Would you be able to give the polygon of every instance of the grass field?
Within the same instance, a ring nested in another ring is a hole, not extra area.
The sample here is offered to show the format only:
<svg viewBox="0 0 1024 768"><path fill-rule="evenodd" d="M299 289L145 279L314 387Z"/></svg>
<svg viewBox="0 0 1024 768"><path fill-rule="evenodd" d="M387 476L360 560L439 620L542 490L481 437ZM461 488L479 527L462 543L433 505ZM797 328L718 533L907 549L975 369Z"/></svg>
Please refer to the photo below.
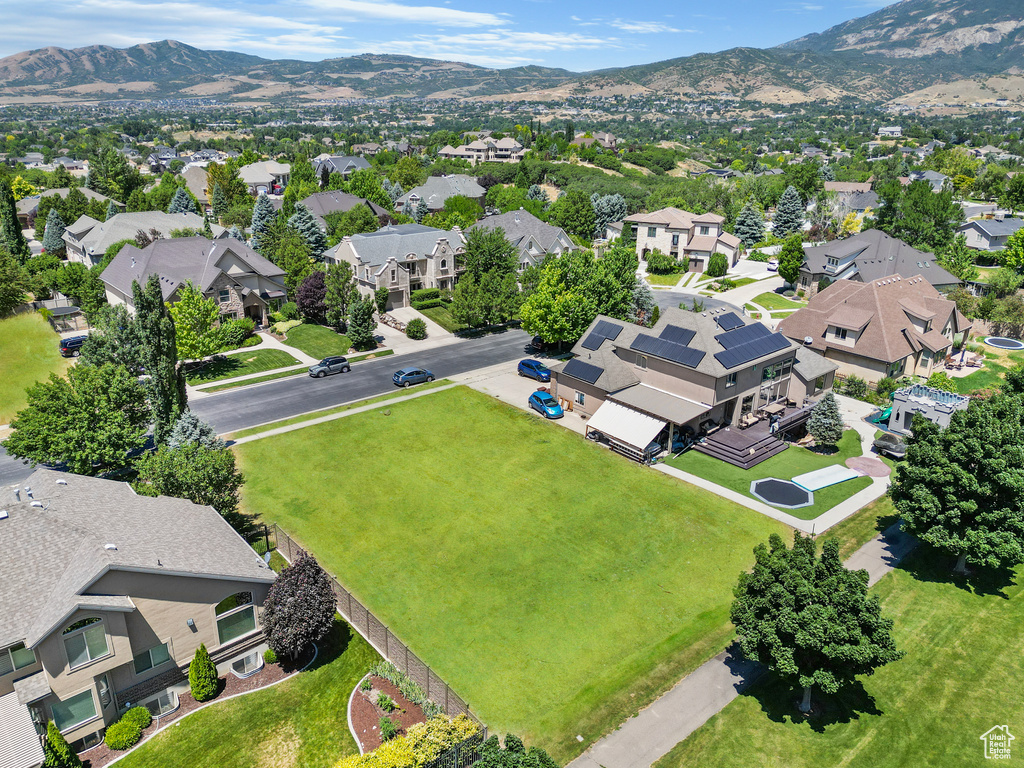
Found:
<svg viewBox="0 0 1024 768"><path fill-rule="evenodd" d="M674 286L684 277L683 273L674 273L672 274L648 274L646 277L647 281L652 285L669 287Z"/></svg>
<svg viewBox="0 0 1024 768"><path fill-rule="evenodd" d="M260 350L247 350L226 355L221 359L206 362L200 367L191 367L186 370L186 381L193 385L212 382L299 364L298 360L283 350L277 349L262 349Z"/></svg>
<svg viewBox="0 0 1024 768"><path fill-rule="evenodd" d="M840 556L845 559L870 540L897 522L899 516L887 494L873 502L820 535L818 539L835 538L840 544Z"/></svg>
<svg viewBox="0 0 1024 768"><path fill-rule="evenodd" d="M124 768L196 768L201 765L222 768L329 768L341 757L359 753L347 725L347 702L353 688L380 656L364 640L339 620L313 667L274 687L211 706L174 725L118 762Z"/></svg>
<svg viewBox="0 0 1024 768"><path fill-rule="evenodd" d="M667 461L669 465L698 476L709 479L717 484L754 498L749 492L751 481L771 477L786 479L831 465L844 463L847 458L862 455L862 449L856 430L847 429L838 446L838 452L834 454L820 454L802 447L791 444L788 449L747 470L732 465L713 457L691 450L678 457ZM815 503L807 507L784 510L789 514L802 519L812 519L870 485L870 478L860 477L815 491L814 496Z"/></svg>
<svg viewBox="0 0 1024 768"><path fill-rule="evenodd" d="M424 315L450 333L454 333L467 328L467 326L455 320L446 306L440 306L419 311Z"/></svg>
<svg viewBox="0 0 1024 768"><path fill-rule="evenodd" d="M788 537L785 526L614 455L559 427L461 386L428 396L236 447L245 476L244 507L289 531L448 682L495 732L512 731L549 750L556 760L567 761L726 645L732 633L728 611L736 578L752 561L752 547L777 531ZM372 466L355 489L337 486L351 471L353 457L366 457Z"/></svg>
<svg viewBox="0 0 1024 768"><path fill-rule="evenodd" d="M790 300L785 297L775 293L770 292L766 292L757 295L752 301L756 304L769 310L794 310L802 308L805 304Z"/></svg>
<svg viewBox="0 0 1024 768"><path fill-rule="evenodd" d="M351 347L351 340L345 335L323 326L303 323L287 333L285 343L319 360L330 355L346 355Z"/></svg>
<svg viewBox="0 0 1024 768"><path fill-rule="evenodd" d="M72 363L72 358L63 358L59 351L60 337L38 313L28 312L0 320L0 424L8 424L18 411L27 405L25 390L34 383L47 380L50 373L62 374Z"/></svg>
<svg viewBox="0 0 1024 768"><path fill-rule="evenodd" d="M883 601L883 609L895 622L894 635L906 657L862 679L862 686L828 701L823 714L806 719L795 717L797 693L773 677L752 687L662 759L656 768L751 768L755 767L818 768L837 765L853 768L902 768L906 766L988 766L980 736L994 726L1006 724L1019 741L1024 730L1024 711L1019 702L1024 683L1024 633L1020 632L1024 605L1023 568L1017 568L1015 585L982 578L968 586L951 576L952 561L922 550L871 589ZM1020 748L1014 743L1011 763L1020 761Z"/></svg>

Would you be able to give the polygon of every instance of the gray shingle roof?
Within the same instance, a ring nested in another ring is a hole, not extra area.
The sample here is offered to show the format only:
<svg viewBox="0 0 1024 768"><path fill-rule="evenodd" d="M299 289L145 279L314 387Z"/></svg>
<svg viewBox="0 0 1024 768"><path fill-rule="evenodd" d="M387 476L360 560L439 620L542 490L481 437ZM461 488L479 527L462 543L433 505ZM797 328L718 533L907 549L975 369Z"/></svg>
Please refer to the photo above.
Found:
<svg viewBox="0 0 1024 768"><path fill-rule="evenodd" d="M932 285L956 285L959 281L954 276L939 266L934 255L914 249L906 243L874 228L845 239L833 241L820 246L805 248L805 263L802 271L808 271L812 274L826 274L827 257L834 257L841 260L853 254L860 252L853 260L859 274L858 281L866 282L896 275L907 277L921 275ZM829 276L834 278L839 277L840 273Z"/></svg>
<svg viewBox="0 0 1024 768"><path fill-rule="evenodd" d="M141 286L152 274L160 274L164 298L169 298L179 286L190 280L206 292L222 271L217 264L224 255L230 253L242 260L255 272L265 277L280 278L274 282L281 282L285 272L243 243L233 238L211 241L201 237L156 240L144 249L125 245L100 276L103 282L125 295L131 295L133 281L139 281Z"/></svg>
<svg viewBox="0 0 1024 768"><path fill-rule="evenodd" d="M837 364L810 349L799 347L796 352L796 362L793 370L805 381L812 381L833 371L839 370Z"/></svg>
<svg viewBox="0 0 1024 768"><path fill-rule="evenodd" d="M322 191L308 196L299 202L308 208L321 224L325 224L324 217L331 213L346 212L360 205L367 205L376 217L386 216L390 213L378 205L358 196L340 191Z"/></svg>
<svg viewBox="0 0 1024 768"><path fill-rule="evenodd" d="M502 229L507 239L518 248L525 248L526 242L531 237L547 254L563 241L569 244L568 249L573 251L575 247L567 234L559 227L548 224L527 211L521 210L488 217L472 225L468 231L479 229Z"/></svg>
<svg viewBox="0 0 1024 768"><path fill-rule="evenodd" d="M312 162L315 174L319 177L322 171L322 168L326 166L328 173L337 172L343 175L359 170L369 169L371 166L369 162L363 158L358 156L331 156L315 159Z"/></svg>
<svg viewBox="0 0 1024 768"><path fill-rule="evenodd" d="M443 208L446 200L450 197L460 195L475 199L483 198L486 193L485 189L477 183L476 179L466 175L456 174L448 176L429 177L425 183L412 189L397 199L396 205L404 205L413 194L426 201L429 209L436 210Z"/></svg>
<svg viewBox="0 0 1024 768"><path fill-rule="evenodd" d="M465 244L460 232L439 229L417 224L404 224L385 227L375 232L351 235L351 245L361 263L375 267L380 267L393 257L402 260L409 254L423 255L433 251L439 239L446 238L453 249L461 249ZM333 254L340 245L328 253Z"/></svg>
<svg viewBox="0 0 1024 768"><path fill-rule="evenodd" d="M142 212L119 213L105 222L96 222L90 231L78 240L87 254L103 254L109 246L121 240L134 239L139 229L147 233L154 228L162 237L169 237L172 230L189 228L202 231L204 227L204 220L201 216L191 213L172 214L148 211ZM96 221L84 216L68 227L67 231L76 234L83 229L85 221ZM224 237L227 233L227 229L212 223L211 228L215 237ZM66 235L65 241L70 243L75 241Z"/></svg>
<svg viewBox="0 0 1024 768"><path fill-rule="evenodd" d="M963 231L971 227L976 228L989 237L1009 236L1014 234L1022 227L1024 227L1024 222L1019 218L1008 218L985 219L981 219L968 222L959 228L958 231Z"/></svg>
<svg viewBox="0 0 1024 768"><path fill-rule="evenodd" d="M263 582L272 582L275 575L213 508L174 498L137 496L127 483L38 469L22 485L32 490L31 500L22 488L19 499L7 488L0 505L9 515L0 521L0 574L0 646L22 641L34 647L79 606L131 611L131 598L121 595L89 595L89 585L109 569Z"/></svg>

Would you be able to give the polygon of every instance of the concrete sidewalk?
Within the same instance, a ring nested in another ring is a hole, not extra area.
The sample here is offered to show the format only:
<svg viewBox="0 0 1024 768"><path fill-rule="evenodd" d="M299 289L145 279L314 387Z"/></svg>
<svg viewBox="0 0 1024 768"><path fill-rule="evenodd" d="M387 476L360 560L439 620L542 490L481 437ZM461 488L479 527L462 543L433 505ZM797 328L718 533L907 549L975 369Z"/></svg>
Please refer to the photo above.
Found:
<svg viewBox="0 0 1024 768"><path fill-rule="evenodd" d="M585 753L569 764L569 768L648 768L725 707L766 671L757 663L737 658L726 650L707 662L677 684L663 696L590 747ZM868 570L870 584L874 584L893 569L918 544L914 538L902 532L896 524L864 545L846 561L847 568Z"/></svg>

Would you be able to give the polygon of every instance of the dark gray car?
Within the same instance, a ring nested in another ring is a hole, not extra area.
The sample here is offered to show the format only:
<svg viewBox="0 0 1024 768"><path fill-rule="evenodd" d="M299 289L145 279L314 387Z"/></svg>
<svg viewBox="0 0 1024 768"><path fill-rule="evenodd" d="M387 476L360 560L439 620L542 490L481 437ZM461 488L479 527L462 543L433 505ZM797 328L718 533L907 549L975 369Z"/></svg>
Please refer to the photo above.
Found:
<svg viewBox="0 0 1024 768"><path fill-rule="evenodd" d="M325 358L318 363L308 368L310 377L322 378L327 375L338 373L347 372L350 370L350 365L346 358L342 356L331 356Z"/></svg>

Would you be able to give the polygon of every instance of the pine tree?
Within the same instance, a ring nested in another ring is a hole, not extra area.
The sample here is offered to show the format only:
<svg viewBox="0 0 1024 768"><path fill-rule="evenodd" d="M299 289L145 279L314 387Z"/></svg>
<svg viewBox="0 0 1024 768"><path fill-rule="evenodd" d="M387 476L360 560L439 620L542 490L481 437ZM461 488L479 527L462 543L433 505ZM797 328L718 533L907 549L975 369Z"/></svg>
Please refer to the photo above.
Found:
<svg viewBox="0 0 1024 768"><path fill-rule="evenodd" d="M185 213L189 213L198 214L194 200L185 188L179 187L174 193L167 211L170 214Z"/></svg>
<svg viewBox="0 0 1024 768"><path fill-rule="evenodd" d="M118 214L119 212L117 207L113 201L110 201L106 209L105 217L105 221L108 221Z"/></svg>
<svg viewBox="0 0 1024 768"><path fill-rule="evenodd" d="M213 213L219 223L227 212L229 207L227 198L220 184L215 184L211 199L211 205Z"/></svg>
<svg viewBox="0 0 1024 768"><path fill-rule="evenodd" d="M43 743L44 760L42 768L82 768L82 762L71 748L53 721L48 721L46 737Z"/></svg>
<svg viewBox="0 0 1024 768"><path fill-rule="evenodd" d="M734 233L748 249L752 247L764 239L764 225L763 218L759 210L749 203L743 207L737 218L734 227Z"/></svg>
<svg viewBox="0 0 1024 768"><path fill-rule="evenodd" d="M297 204L295 213L288 220L288 226L297 231L309 247L312 257L317 260L322 260L323 255L329 246L326 234L321 229L316 219L308 208L301 204Z"/></svg>
<svg viewBox="0 0 1024 768"><path fill-rule="evenodd" d="M804 204L799 192L794 186L790 185L779 199L775 216L773 234L777 237L784 237L803 228L804 221Z"/></svg>
<svg viewBox="0 0 1024 768"><path fill-rule="evenodd" d="M214 236L211 224L208 216L204 215L203 236L207 238L212 240Z"/></svg>
<svg viewBox="0 0 1024 768"><path fill-rule="evenodd" d="M633 322L637 324L649 327L653 324L652 318L657 307L652 291L646 280L637 277L632 295L632 309L631 313Z"/></svg>
<svg viewBox="0 0 1024 768"><path fill-rule="evenodd" d="M374 344L374 331L377 325L374 319L375 305L373 296L361 296L350 302L349 319L347 334L351 340L353 345L357 349L370 349Z"/></svg>
<svg viewBox="0 0 1024 768"><path fill-rule="evenodd" d="M401 183L396 181L393 185L390 192L391 198L393 203L399 198L405 194L405 190L403 188Z"/></svg>
<svg viewBox="0 0 1024 768"><path fill-rule="evenodd" d="M31 256L31 252L18 220L14 195L10 183L6 177L0 175L0 246L5 246L8 252L22 263L26 262Z"/></svg>
<svg viewBox="0 0 1024 768"><path fill-rule="evenodd" d="M163 298L158 274L152 274L144 289L137 282L133 282L133 296L143 353L143 365L150 375L149 384L155 441L159 446L165 443L174 424L187 407L187 398L184 375L177 365L178 360L175 327Z"/></svg>
<svg viewBox="0 0 1024 768"><path fill-rule="evenodd" d="M226 446L225 442L217 437L215 430L211 425L203 421L190 410L185 410L175 423L168 441L168 448L176 449L186 445L195 444L208 449L221 449Z"/></svg>
<svg viewBox="0 0 1024 768"><path fill-rule="evenodd" d="M591 199L594 210L595 220L594 237L603 238L608 224L621 221L628 215L628 208L625 198L620 194L599 196L595 192Z"/></svg>
<svg viewBox="0 0 1024 768"><path fill-rule="evenodd" d="M827 392L813 408L807 424L807 429L815 441L816 445L820 446L835 447L843 436L844 423L836 399L832 392Z"/></svg>
<svg viewBox="0 0 1024 768"><path fill-rule="evenodd" d="M216 668L204 644L201 644L197 650L194 657L190 663L188 676L191 694L197 702L203 702L213 698L217 693L218 681Z"/></svg>
<svg viewBox="0 0 1024 768"><path fill-rule="evenodd" d="M423 218L429 214L429 208L425 200L420 199L415 209L414 216L417 222L422 221Z"/></svg>
<svg viewBox="0 0 1024 768"><path fill-rule="evenodd" d="M63 235L65 231L65 225L57 209L54 207L48 212L45 228L45 232L42 244L43 249L46 253L61 257L64 253L66 248L66 244L63 239Z"/></svg>
<svg viewBox="0 0 1024 768"><path fill-rule="evenodd" d="M242 231L237 225L233 225L229 231L229 236L239 241L244 243L246 239L244 234Z"/></svg>
<svg viewBox="0 0 1024 768"><path fill-rule="evenodd" d="M254 207L250 226L251 238L251 247L265 256L262 249L261 239L267 232L272 225L276 217L276 212L273 205L267 196L261 194L257 199Z"/></svg>

